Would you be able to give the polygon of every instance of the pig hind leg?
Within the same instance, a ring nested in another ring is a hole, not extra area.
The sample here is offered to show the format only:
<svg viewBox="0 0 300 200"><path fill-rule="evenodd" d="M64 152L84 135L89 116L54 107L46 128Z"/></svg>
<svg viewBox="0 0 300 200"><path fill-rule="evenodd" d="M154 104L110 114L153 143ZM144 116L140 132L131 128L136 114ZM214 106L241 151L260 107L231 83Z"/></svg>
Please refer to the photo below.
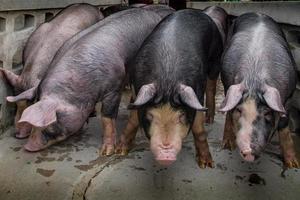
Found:
<svg viewBox="0 0 300 200"><path fill-rule="evenodd" d="M227 112L226 117L224 131L222 145L223 149L229 149L231 151L235 149L236 147L235 139L235 135L233 129L232 114L231 112Z"/></svg>
<svg viewBox="0 0 300 200"><path fill-rule="evenodd" d="M138 121L138 115L136 110L132 110L130 113L130 114L126 127L121 135L121 137L118 145L116 149L116 153L120 155L127 155L134 142L135 137L138 129L139 124Z"/></svg>
<svg viewBox="0 0 300 200"><path fill-rule="evenodd" d="M205 114L202 112L197 112L192 126L192 130L194 138L196 150L196 152L198 160L198 164L200 168L211 167L212 169L213 165L213 161L209 150L209 146L207 140L207 136L204 128Z"/></svg>
<svg viewBox="0 0 300 200"><path fill-rule="evenodd" d="M208 111L206 113L206 123L211 124L214 122L215 108L215 99L216 91L217 79L213 80L212 81L209 77L207 80L206 91L206 106L208 109Z"/></svg>
<svg viewBox="0 0 300 200"><path fill-rule="evenodd" d="M285 166L288 168L299 168L300 166L296 157L295 149L294 148L294 144L292 139L290 130L288 126L288 118L284 117L285 118L281 117L279 122L278 131L279 136L280 146L282 150Z"/></svg>

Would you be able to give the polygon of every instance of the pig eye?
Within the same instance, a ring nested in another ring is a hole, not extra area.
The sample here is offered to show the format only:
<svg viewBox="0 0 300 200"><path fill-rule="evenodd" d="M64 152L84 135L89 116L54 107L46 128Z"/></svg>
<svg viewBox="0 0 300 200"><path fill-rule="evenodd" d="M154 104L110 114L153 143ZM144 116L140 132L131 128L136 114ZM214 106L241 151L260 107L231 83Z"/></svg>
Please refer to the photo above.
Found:
<svg viewBox="0 0 300 200"><path fill-rule="evenodd" d="M242 112L241 108L237 107L236 106L236 111L240 114Z"/></svg>
<svg viewBox="0 0 300 200"><path fill-rule="evenodd" d="M179 117L179 121L182 123L186 123L187 120L186 117L185 113L181 113Z"/></svg>
<svg viewBox="0 0 300 200"><path fill-rule="evenodd" d="M151 113L147 113L146 116L146 118L150 121L154 120L153 119L153 115Z"/></svg>
<svg viewBox="0 0 300 200"><path fill-rule="evenodd" d="M270 121L272 118L272 111L271 110L267 110L264 112L264 116L266 120Z"/></svg>

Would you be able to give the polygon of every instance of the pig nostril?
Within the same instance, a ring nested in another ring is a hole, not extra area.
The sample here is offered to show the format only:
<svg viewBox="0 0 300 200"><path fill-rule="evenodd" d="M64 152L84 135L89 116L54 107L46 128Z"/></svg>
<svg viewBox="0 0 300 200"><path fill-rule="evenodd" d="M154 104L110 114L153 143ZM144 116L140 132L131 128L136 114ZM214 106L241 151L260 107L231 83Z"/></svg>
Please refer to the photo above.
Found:
<svg viewBox="0 0 300 200"><path fill-rule="evenodd" d="M171 144L169 143L163 143L163 144L159 146L163 149L170 149L171 148Z"/></svg>

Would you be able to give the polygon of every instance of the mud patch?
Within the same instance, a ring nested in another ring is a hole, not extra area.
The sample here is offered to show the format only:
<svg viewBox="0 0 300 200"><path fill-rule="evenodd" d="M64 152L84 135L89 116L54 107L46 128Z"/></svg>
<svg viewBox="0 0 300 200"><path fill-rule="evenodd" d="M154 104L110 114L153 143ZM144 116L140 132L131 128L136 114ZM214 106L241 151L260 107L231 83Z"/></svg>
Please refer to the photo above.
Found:
<svg viewBox="0 0 300 200"><path fill-rule="evenodd" d="M222 171L226 171L228 169L224 164L218 163L216 164L216 168L222 170Z"/></svg>
<svg viewBox="0 0 300 200"><path fill-rule="evenodd" d="M57 160L57 161L61 161L59 162L64 161L64 159L66 159L69 155L69 153L65 154L64 154L60 156Z"/></svg>
<svg viewBox="0 0 300 200"><path fill-rule="evenodd" d="M37 164L44 162L50 162L55 161L55 158L53 157L40 157L38 156L36 161L34 162Z"/></svg>
<svg viewBox="0 0 300 200"><path fill-rule="evenodd" d="M261 177L257 174L253 173L254 174L250 174L248 181L249 181L251 187L252 184L259 185L266 185L266 183L265 179Z"/></svg>
<svg viewBox="0 0 300 200"><path fill-rule="evenodd" d="M21 147L11 147L11 149L15 152L17 152L21 150L23 148Z"/></svg>
<svg viewBox="0 0 300 200"><path fill-rule="evenodd" d="M56 170L49 170L38 168L37 167L36 172L45 177L49 177L53 175L55 171Z"/></svg>
<svg viewBox="0 0 300 200"><path fill-rule="evenodd" d="M129 166L133 169L140 171L146 171L146 169L142 167L137 167L133 165Z"/></svg>
<svg viewBox="0 0 300 200"><path fill-rule="evenodd" d="M183 178L182 182L187 183L192 183L192 180L184 179Z"/></svg>
<svg viewBox="0 0 300 200"><path fill-rule="evenodd" d="M89 164L81 165L75 165L74 167L82 171L87 171L93 168L94 166L98 164L99 165L105 163L108 159L107 157L103 157L99 156L98 158L89 162Z"/></svg>

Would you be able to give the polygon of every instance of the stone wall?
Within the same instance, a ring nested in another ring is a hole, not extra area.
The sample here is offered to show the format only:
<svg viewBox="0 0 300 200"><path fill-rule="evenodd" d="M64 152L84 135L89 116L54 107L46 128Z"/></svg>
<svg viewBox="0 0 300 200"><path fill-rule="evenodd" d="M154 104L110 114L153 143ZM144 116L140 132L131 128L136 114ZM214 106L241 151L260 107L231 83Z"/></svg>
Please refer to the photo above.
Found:
<svg viewBox="0 0 300 200"><path fill-rule="evenodd" d="M123 3L127 3L127 0L50 0L0 0L0 67L11 70L18 73L22 70L22 51L27 40L30 35L40 24L50 20L57 13L63 8L74 3L89 3L101 7ZM0 78L0 133L13 122L14 105L8 105L5 98L11 92L11 88Z"/></svg>
<svg viewBox="0 0 300 200"><path fill-rule="evenodd" d="M297 72L300 76L300 2L242 2L244 3L236 2L229 3L227 2L188 2L186 6L190 8L203 9L209 6L216 5L222 7L230 14L236 16L240 15L247 12L258 12L266 14L270 16L280 23L282 27L290 46L290 48L295 59L297 66ZM291 122L291 126L294 131L300 132L300 82L298 82L297 87L291 102L292 107L290 111L290 114L292 118Z"/></svg>

